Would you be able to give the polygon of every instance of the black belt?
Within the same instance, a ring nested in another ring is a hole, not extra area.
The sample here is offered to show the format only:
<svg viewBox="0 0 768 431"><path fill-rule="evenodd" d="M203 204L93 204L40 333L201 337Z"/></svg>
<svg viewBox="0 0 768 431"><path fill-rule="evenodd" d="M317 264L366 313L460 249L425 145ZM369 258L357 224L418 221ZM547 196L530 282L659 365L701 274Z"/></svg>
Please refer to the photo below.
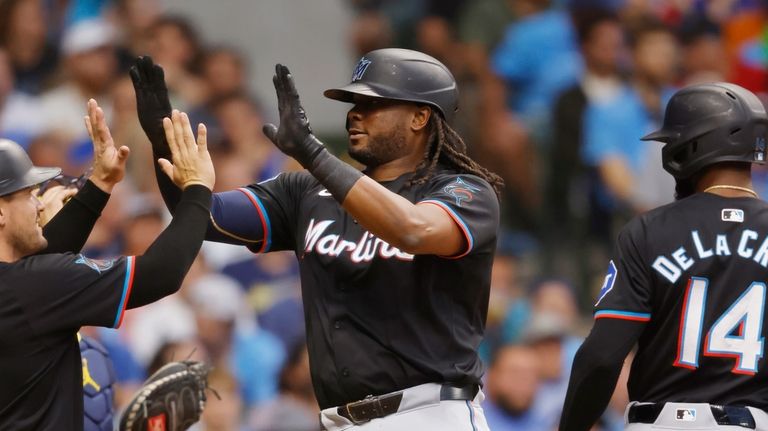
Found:
<svg viewBox="0 0 768 431"><path fill-rule="evenodd" d="M738 426L751 429L756 429L756 424L754 418L750 410L745 407L722 405L709 405L712 413L718 425ZM628 413L628 423L642 423L651 424L655 422L665 405L664 403L655 403L653 404L637 404L630 407Z"/></svg>
<svg viewBox="0 0 768 431"><path fill-rule="evenodd" d="M395 393L377 396L369 396L362 400L351 402L343 406L337 407L337 413L341 416L346 418L357 425L367 422L373 419L384 417L397 412L403 397L402 391ZM455 386L451 384L443 384L440 391L440 400L473 400L479 390L478 384L472 384L461 386Z"/></svg>

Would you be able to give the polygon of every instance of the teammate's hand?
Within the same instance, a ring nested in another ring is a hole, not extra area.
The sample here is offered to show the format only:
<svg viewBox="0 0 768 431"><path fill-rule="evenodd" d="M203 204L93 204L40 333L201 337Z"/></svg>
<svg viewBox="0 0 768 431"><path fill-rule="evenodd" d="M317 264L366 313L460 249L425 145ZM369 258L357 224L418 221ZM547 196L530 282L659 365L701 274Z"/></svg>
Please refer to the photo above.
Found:
<svg viewBox="0 0 768 431"><path fill-rule="evenodd" d="M78 189L61 185L56 185L48 188L42 195L37 198L42 202L43 208L40 214L40 224L44 226L61 210L66 202L78 192Z"/></svg>
<svg viewBox="0 0 768 431"><path fill-rule="evenodd" d="M273 81L277 94L280 123L279 128L272 124L264 125L263 132L282 152L294 158L306 168L311 168L312 163L317 155L324 150L324 146L313 134L304 110L301 103L291 75L287 67L277 63L276 72Z"/></svg>
<svg viewBox="0 0 768 431"><path fill-rule="evenodd" d="M172 154L173 163L161 157L158 162L164 173L181 189L193 184L201 184L212 191L215 183L215 174L212 161L207 149L207 130L204 124L199 124L197 141L195 140L187 114L173 109L171 118L163 118L164 133Z"/></svg>
<svg viewBox="0 0 768 431"><path fill-rule="evenodd" d="M98 187L105 192L110 193L115 184L121 181L125 174L126 163L130 150L126 145L116 148L105 118L103 111L94 99L90 99L87 104L88 115L84 117L86 128L92 140L94 153L93 170L90 180Z"/></svg>
<svg viewBox="0 0 768 431"><path fill-rule="evenodd" d="M129 71L136 95L138 117L141 125L157 154L163 157L170 156L168 145L165 139L163 124L163 119L171 117L171 106L164 77L164 72L161 66L154 64L150 56L137 57Z"/></svg>

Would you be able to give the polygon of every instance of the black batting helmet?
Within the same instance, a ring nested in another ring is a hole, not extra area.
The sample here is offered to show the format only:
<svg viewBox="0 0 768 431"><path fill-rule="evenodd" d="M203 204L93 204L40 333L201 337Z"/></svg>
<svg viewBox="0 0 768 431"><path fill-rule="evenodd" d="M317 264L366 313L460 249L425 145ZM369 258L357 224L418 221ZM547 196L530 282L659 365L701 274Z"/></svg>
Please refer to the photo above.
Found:
<svg viewBox="0 0 768 431"><path fill-rule="evenodd" d="M458 91L456 81L448 68L435 58L417 51L395 48L386 48L369 52L361 58L354 69L350 84L343 87L326 90L323 94L328 98L352 103L354 94L427 104L436 109L446 120L450 120L458 107Z"/></svg>
<svg viewBox="0 0 768 431"><path fill-rule="evenodd" d="M645 136L640 139L664 142L662 150L663 168L676 178L681 179L687 178L709 165L720 162L764 163L766 155L766 138L768 134L768 116L762 103L753 93L737 85L728 83L709 83L686 87L674 94L667 105L662 129Z"/></svg>
<svg viewBox="0 0 768 431"><path fill-rule="evenodd" d="M61 172L60 168L39 167L33 166L32 162L22 147L13 141L5 139L0 139L0 196L4 196L23 189L29 187L39 184L56 176Z"/></svg>

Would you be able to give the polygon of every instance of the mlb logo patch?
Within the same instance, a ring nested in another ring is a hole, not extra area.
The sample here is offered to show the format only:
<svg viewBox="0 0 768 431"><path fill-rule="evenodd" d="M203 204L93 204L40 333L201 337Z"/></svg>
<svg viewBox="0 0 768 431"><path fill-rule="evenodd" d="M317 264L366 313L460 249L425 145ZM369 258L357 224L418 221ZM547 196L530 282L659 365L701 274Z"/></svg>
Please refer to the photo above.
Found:
<svg viewBox="0 0 768 431"><path fill-rule="evenodd" d="M723 209L721 213L721 217L722 221L735 222L740 223L744 222L744 211L740 209Z"/></svg>
<svg viewBox="0 0 768 431"><path fill-rule="evenodd" d="M676 409L676 420L681 421L692 422L696 420L696 409L690 408L684 408L680 409Z"/></svg>
<svg viewBox="0 0 768 431"><path fill-rule="evenodd" d="M766 142L764 137L758 137L756 140L754 159L756 161L761 161L759 162L765 161L766 146Z"/></svg>

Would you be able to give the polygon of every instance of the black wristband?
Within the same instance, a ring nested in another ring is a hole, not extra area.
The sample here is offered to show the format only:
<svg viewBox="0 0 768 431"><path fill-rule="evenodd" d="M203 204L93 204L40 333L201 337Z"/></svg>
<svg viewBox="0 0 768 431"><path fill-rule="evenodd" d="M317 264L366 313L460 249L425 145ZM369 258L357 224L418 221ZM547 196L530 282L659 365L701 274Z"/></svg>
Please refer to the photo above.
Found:
<svg viewBox="0 0 768 431"><path fill-rule="evenodd" d="M324 144L312 134L309 134L304 140L301 147L304 150L293 156L301 165L311 171L316 159L325 149Z"/></svg>
<svg viewBox="0 0 768 431"><path fill-rule="evenodd" d="M363 175L363 173L339 159L323 148L323 149L316 154L308 168L309 172L314 176L339 203L343 203L349 191L353 186Z"/></svg>

